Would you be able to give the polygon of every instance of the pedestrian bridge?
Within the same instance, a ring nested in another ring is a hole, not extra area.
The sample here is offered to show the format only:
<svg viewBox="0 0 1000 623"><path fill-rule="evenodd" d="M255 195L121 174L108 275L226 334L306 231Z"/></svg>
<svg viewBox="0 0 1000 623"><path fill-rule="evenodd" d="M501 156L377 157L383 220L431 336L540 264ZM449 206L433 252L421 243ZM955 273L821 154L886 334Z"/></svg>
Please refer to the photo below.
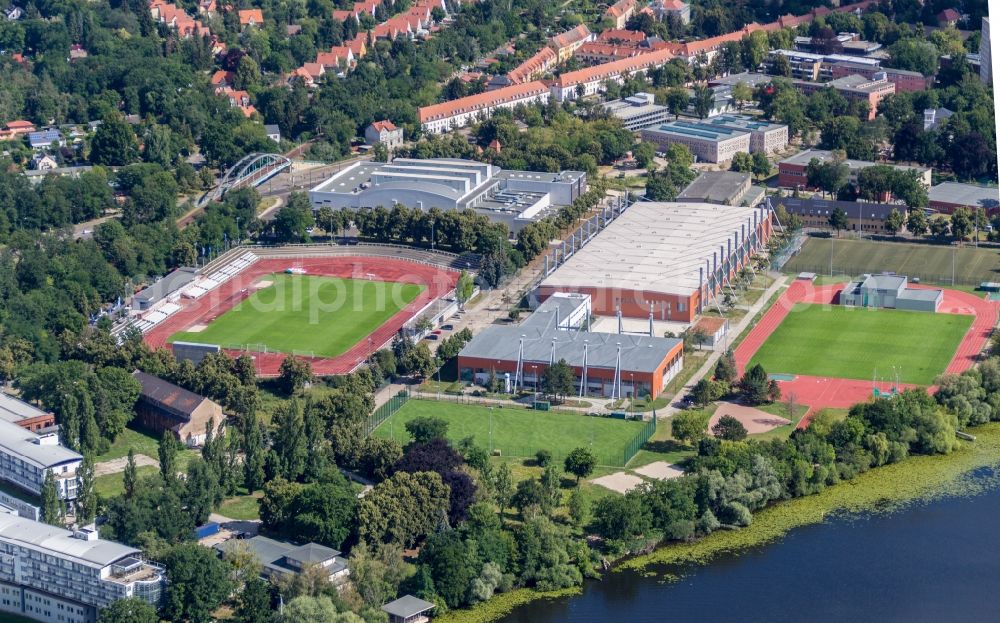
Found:
<svg viewBox="0 0 1000 623"><path fill-rule="evenodd" d="M258 186L279 172L290 167L292 163L290 159L280 154L264 153L251 153L242 158L227 171L215 188L204 195L199 203L203 205L210 201L221 200L228 191L246 187L254 187Z"/></svg>

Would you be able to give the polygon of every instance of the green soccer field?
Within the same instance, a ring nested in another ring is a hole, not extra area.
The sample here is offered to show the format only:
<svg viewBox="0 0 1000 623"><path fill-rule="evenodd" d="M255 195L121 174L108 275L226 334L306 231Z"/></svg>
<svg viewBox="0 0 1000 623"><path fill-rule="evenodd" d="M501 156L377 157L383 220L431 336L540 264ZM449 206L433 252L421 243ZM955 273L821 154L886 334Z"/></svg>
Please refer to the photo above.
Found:
<svg viewBox="0 0 1000 623"><path fill-rule="evenodd" d="M820 275L830 275L831 255L834 275L846 275L855 277L861 274L887 271L911 277L918 277L926 283L933 283L947 286L952 284L953 262L955 283L961 285L975 285L987 281L1000 281L1000 252L996 249L979 248L968 246L959 248L940 245L863 241L847 239L809 237L804 243L800 251L787 262L783 268L786 273L814 272Z"/></svg>
<svg viewBox="0 0 1000 623"><path fill-rule="evenodd" d="M626 445L643 430L646 423L563 413L537 411L520 408L497 408L492 408L492 449L501 451L503 456L532 457L539 450L549 450L559 462L576 447L588 447L593 451L601 465L620 465ZM449 422L448 437L454 443L471 436L477 445L488 449L490 445L490 409L484 406L459 404L429 400L411 399L374 431L376 437L393 438L404 444L411 440L405 428L406 422L420 416L441 418Z"/></svg>
<svg viewBox="0 0 1000 623"><path fill-rule="evenodd" d="M181 341L214 344L234 348L253 347L269 351L328 357L338 356L363 339L411 302L426 288L422 285L313 276L276 274L260 278L259 282L272 282L257 290L249 297L205 326L203 330L179 332L170 337L170 342Z"/></svg>
<svg viewBox="0 0 1000 623"><path fill-rule="evenodd" d="M751 365L760 363L769 374L782 373L869 380L875 375L884 379L893 379L898 372L900 382L928 385L947 367L973 320L972 315L941 314L881 309L852 308L836 306L797 304L751 359Z"/></svg>

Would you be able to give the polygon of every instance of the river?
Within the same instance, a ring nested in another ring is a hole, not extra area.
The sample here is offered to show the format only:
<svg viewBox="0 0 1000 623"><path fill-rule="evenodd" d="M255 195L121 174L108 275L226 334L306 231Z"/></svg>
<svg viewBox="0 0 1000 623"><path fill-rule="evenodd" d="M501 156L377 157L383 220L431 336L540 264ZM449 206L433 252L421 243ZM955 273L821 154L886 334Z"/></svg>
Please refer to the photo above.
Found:
<svg viewBox="0 0 1000 623"><path fill-rule="evenodd" d="M602 580L587 582L581 595L562 599L531 602L501 620L505 623L662 623L666 621L768 621L806 621L810 623L878 621L934 622L953 621L971 622L1000 620L997 598L1000 593L1000 489L993 488L973 497L950 497L902 507L891 512L836 515L825 522L793 530L781 540L734 555L721 556L705 566L649 568L647 575L631 571L608 573ZM682 576L678 581L664 582L664 573ZM984 470L968 477L979 478L988 473Z"/></svg>

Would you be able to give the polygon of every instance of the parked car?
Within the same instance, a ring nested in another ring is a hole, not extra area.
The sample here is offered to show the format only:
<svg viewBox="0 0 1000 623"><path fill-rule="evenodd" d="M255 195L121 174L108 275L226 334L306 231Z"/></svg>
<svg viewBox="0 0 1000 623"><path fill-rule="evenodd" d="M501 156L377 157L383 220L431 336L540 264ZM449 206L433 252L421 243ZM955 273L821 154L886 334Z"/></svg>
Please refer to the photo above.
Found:
<svg viewBox="0 0 1000 623"><path fill-rule="evenodd" d="M437 329L430 332L434 335L441 335L442 331L441 329Z"/></svg>
<svg viewBox="0 0 1000 623"><path fill-rule="evenodd" d="M451 324L442 324L440 328L445 331L450 331L454 329L454 326Z"/></svg>
<svg viewBox="0 0 1000 623"><path fill-rule="evenodd" d="M426 335L424 339L432 341L437 341L439 336L436 334L431 333L433 334Z"/></svg>

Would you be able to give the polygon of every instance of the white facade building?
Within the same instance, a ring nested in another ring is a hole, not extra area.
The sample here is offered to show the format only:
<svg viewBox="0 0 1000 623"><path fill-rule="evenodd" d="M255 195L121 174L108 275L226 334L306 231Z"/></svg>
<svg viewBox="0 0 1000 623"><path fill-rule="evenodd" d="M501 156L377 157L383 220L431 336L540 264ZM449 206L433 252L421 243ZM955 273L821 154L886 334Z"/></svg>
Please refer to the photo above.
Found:
<svg viewBox="0 0 1000 623"><path fill-rule="evenodd" d="M60 445L57 433L37 434L5 420L0 420L0 479L15 485L37 496L41 495L47 472L53 472L60 496L63 500L72 500L76 498L78 485L77 472L83 458L80 454Z"/></svg>

